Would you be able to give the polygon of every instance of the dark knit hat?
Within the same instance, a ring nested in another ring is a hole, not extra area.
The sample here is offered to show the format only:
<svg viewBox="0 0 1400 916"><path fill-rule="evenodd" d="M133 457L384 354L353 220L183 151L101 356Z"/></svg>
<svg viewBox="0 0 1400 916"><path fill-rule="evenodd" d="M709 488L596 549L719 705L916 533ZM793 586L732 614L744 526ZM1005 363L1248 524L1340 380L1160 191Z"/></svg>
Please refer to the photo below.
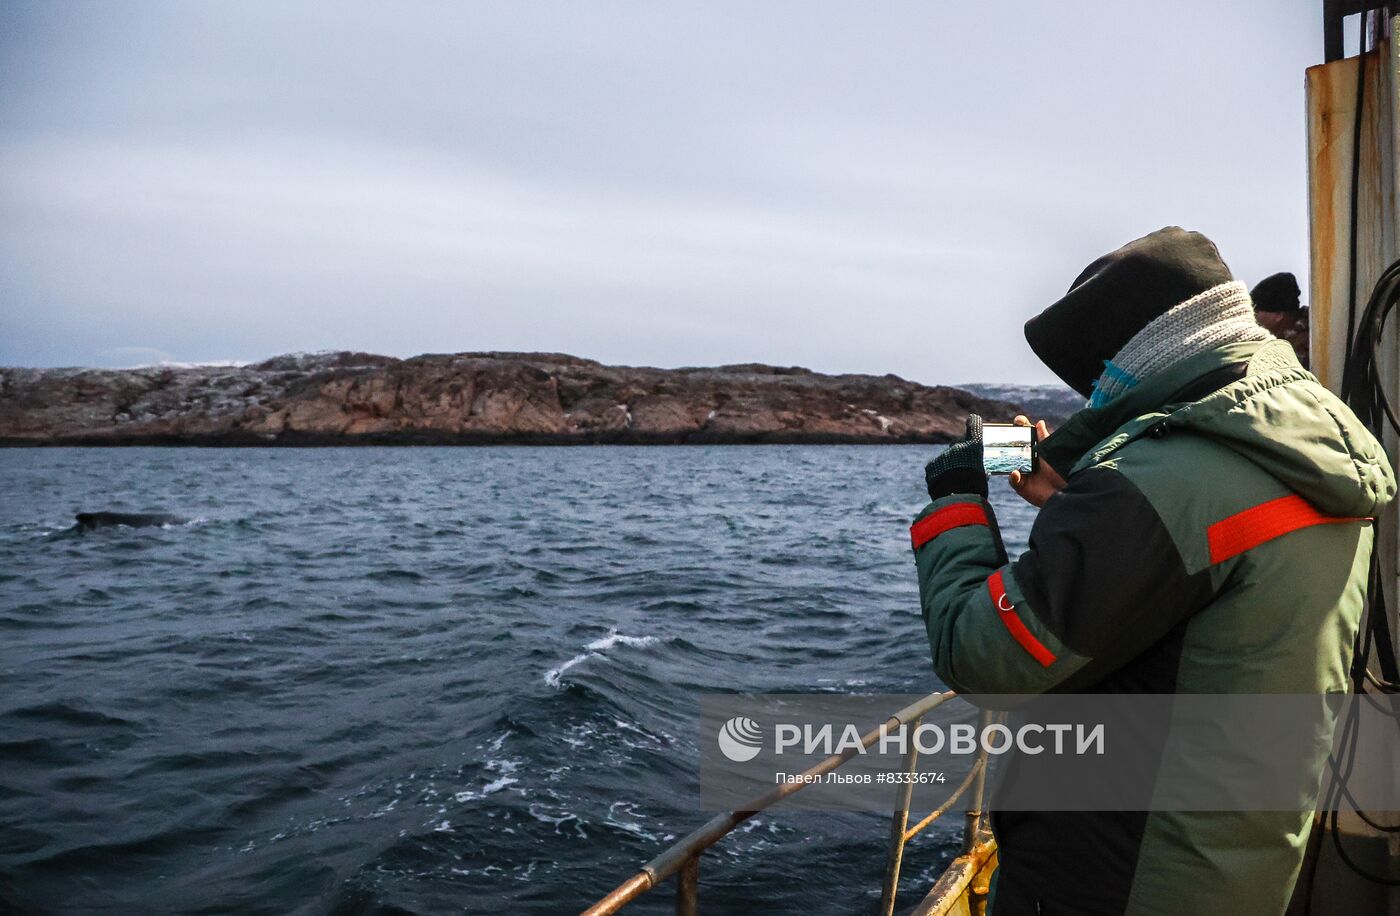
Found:
<svg viewBox="0 0 1400 916"><path fill-rule="evenodd" d="M1249 292L1257 310L1276 312L1290 312L1299 310L1301 292L1295 276L1289 272L1279 272L1263 279Z"/></svg>
<svg viewBox="0 0 1400 916"><path fill-rule="evenodd" d="M1090 264L1073 283L1065 296L1025 323L1024 332L1029 345L1042 362L1073 389L1088 398L1105 365L1138 331L1169 309L1213 287L1234 280L1214 244L1202 234L1168 226L1127 244Z"/></svg>

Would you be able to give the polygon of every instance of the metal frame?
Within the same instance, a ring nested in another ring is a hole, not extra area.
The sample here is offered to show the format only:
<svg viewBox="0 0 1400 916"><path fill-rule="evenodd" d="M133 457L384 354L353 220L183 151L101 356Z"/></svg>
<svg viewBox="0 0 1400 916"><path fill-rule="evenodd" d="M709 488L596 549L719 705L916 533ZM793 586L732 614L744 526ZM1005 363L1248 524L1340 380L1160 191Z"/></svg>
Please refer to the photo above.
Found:
<svg viewBox="0 0 1400 916"><path fill-rule="evenodd" d="M905 844L949 810L969 789L973 798L965 817L963 851L917 910L926 916L947 911L947 906L937 907L936 895L950 903L994 860L996 846L985 826L983 808L987 755L984 748L978 755L968 776L939 807L911 828L907 826L913 782L900 784L891 823L890 842L880 911L885 916L893 912ZM699 861L705 850L734 830L740 823L809 785L814 779L803 778L783 784L733 811L718 815L656 856L641 869L587 909L583 916L604 916L615 913L672 876L677 874L676 912L682 916L695 916L698 904ZM954 691L930 694L907 706L861 737L860 745L824 759L802 775L813 778L836 769L898 726L916 727L924 715L956 696ZM917 772L917 750L910 743L903 759L904 773ZM979 732L992 720L993 713L982 711Z"/></svg>
<svg viewBox="0 0 1400 916"><path fill-rule="evenodd" d="M1400 4L1390 3L1385 0L1323 0L1324 61L1329 62L1344 58L1344 19L1348 16L1390 6L1400 6Z"/></svg>

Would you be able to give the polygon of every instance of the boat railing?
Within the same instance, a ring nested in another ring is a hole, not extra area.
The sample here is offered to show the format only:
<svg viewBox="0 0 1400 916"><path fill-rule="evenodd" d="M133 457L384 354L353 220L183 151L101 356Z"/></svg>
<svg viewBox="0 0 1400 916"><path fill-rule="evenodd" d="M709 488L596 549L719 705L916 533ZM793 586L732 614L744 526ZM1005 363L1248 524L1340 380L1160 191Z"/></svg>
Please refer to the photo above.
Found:
<svg viewBox="0 0 1400 916"><path fill-rule="evenodd" d="M916 728L925 715L957 695L953 691L930 694L894 713L880 725L861 736L860 748L850 747L815 764L798 779L784 782L732 811L719 814L645 863L637 872L583 912L585 916L611 915L676 875L676 913L691 916L697 912L700 860L705 851L749 818L793 794L849 761L889 732L901 727ZM975 879L984 873L995 854L995 843L985 825L983 806L988 751L982 747L964 779L937 808L911 826L908 813L915 781L911 779L900 783L892 818L880 908L881 916L892 916L906 844L945 814L963 797L971 792L965 815L962 851L916 909L915 916L935 916L950 912L958 900L968 901L966 912L980 912L987 888L974 886ZM919 766L916 742L909 742L902 759L903 773L913 775ZM982 711L980 732L991 721L993 713Z"/></svg>

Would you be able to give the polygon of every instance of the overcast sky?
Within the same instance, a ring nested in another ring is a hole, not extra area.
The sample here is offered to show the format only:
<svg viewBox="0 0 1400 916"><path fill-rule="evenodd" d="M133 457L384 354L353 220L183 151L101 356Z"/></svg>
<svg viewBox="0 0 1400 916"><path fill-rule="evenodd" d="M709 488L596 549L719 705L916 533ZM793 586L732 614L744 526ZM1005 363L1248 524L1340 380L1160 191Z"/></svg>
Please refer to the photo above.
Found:
<svg viewBox="0 0 1400 916"><path fill-rule="evenodd" d="M1238 277L1251 283L1278 269L1307 273L1303 69L1321 60L1320 2L1259 2L845 3L709 2L285 3L3 2L0 19L0 365L127 365L160 361L253 360L288 351L356 349L396 355L489 349L563 351L611 362L671 366L758 361L831 371L892 372L925 382L1049 380L1022 340L1023 320L1059 296L1085 263L1125 241L1171 223L1214 237Z"/></svg>

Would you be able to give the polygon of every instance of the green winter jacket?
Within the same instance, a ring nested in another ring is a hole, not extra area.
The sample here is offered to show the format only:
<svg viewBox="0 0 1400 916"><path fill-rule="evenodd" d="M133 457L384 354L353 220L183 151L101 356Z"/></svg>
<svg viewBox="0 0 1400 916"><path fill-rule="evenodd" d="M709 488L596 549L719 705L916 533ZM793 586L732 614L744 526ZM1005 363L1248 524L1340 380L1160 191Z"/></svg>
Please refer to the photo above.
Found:
<svg viewBox="0 0 1400 916"><path fill-rule="evenodd" d="M1317 694L1344 692L1364 599L1373 534L1370 518L1395 496L1395 480L1381 446L1345 406L1300 365L1286 341L1235 343L1191 358L1150 377L1105 407L1082 410L1042 443L1041 457L1064 475L1068 486L1045 504L1033 525L1027 552L1008 563L990 504L978 496L954 495L932 502L912 526L923 614L937 674L953 689L970 694L1098 693ZM1282 914L1298 874L1311 821L1312 808L1290 812L1001 812L992 819L1000 850L994 914ZM1278 762L1322 774L1325 752L1312 759Z"/></svg>

